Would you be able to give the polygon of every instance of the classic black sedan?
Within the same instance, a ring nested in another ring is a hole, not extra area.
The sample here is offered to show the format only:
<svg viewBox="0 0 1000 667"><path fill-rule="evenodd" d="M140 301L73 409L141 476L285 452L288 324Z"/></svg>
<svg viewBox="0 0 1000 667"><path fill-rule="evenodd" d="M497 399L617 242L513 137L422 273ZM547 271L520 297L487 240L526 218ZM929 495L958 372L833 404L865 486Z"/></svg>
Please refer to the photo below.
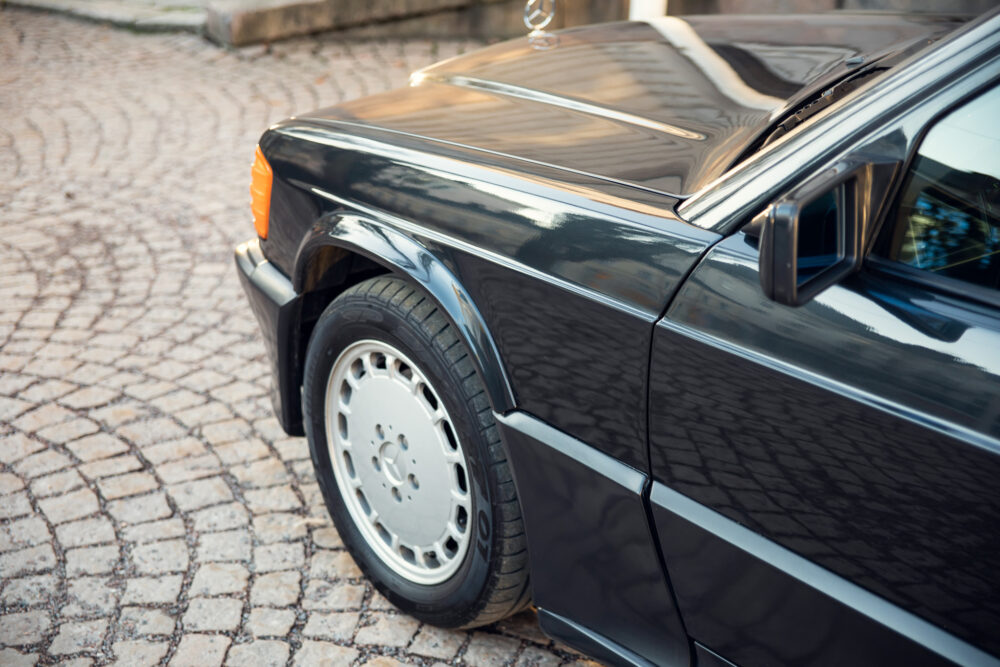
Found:
<svg viewBox="0 0 1000 667"><path fill-rule="evenodd" d="M778 17L688 17L595 26L500 44L416 72L409 87L289 119L267 130L260 141L252 186L257 237L237 248L236 262L273 363L275 409L285 431L307 435L320 487L337 528L360 567L392 602L419 619L450 628L486 625L533 603L546 633L601 660L621 665L998 665L1000 649L1000 14L967 22L879 14Z"/></svg>

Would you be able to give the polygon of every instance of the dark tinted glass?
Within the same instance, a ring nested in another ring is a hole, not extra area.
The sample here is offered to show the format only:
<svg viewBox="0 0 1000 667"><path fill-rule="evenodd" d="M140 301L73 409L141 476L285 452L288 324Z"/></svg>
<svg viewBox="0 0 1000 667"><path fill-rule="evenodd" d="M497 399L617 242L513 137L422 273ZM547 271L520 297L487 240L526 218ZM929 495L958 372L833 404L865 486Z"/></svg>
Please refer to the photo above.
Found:
<svg viewBox="0 0 1000 667"><path fill-rule="evenodd" d="M905 183L893 223L881 245L879 254L891 260L940 275L995 289L1000 288L1000 121L1000 87L981 95L936 123L924 139Z"/></svg>
<svg viewBox="0 0 1000 667"><path fill-rule="evenodd" d="M840 186L832 191L824 194L804 206L799 215L797 250L797 285L802 285L826 269L838 262L843 253L837 217L843 213L845 186Z"/></svg>

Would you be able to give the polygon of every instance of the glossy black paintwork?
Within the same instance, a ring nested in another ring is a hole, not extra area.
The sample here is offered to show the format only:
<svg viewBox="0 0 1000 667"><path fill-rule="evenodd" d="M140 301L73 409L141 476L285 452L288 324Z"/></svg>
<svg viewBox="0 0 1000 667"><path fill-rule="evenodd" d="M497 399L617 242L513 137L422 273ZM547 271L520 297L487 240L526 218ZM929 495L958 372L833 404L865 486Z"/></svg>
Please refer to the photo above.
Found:
<svg viewBox="0 0 1000 667"><path fill-rule="evenodd" d="M520 411L497 419L511 458L529 545L533 603L547 612L595 632L627 650L621 657L599 645L586 647L617 663L631 652L654 664L674 666L690 664L687 636L677 614L646 517L642 495L647 476ZM576 645L580 641L569 631L562 639ZM558 629L568 623L557 618L550 623Z"/></svg>
<svg viewBox="0 0 1000 667"><path fill-rule="evenodd" d="M530 171L512 169L512 160L438 144L400 141L400 137L356 128L322 126L292 119L268 132L261 142L281 186L273 189L281 210L316 210L314 219L274 219L285 231L264 243L265 253L287 272L298 290L303 288L308 256L299 246L317 244L316 237L337 246L337 221L344 210L405 234L439 260L467 291L491 334L518 406L636 468L646 467L644 402L650 327L682 279L717 235L686 225L672 214L673 198L648 193L628 200L636 189L537 165Z"/></svg>
<svg viewBox="0 0 1000 667"><path fill-rule="evenodd" d="M416 74L413 86L307 114L309 119L353 122L506 154L638 185L679 196L694 192L722 173L748 145L786 109L825 83L849 72L845 58L899 48L952 27L948 22L892 16L823 15L806 17L688 17L604 25L560 31L558 48L534 50L523 40L511 41L450 60Z"/></svg>
<svg viewBox="0 0 1000 667"><path fill-rule="evenodd" d="M757 279L757 254L741 232L717 245L686 283L655 335L651 377L651 449L654 478L822 566L977 645L1000 654L1000 494L996 491L1000 472L1000 319L997 312L864 271L797 309L784 307L762 298ZM719 598L704 578L677 576L677 594L706 601L684 615L691 635L741 664L771 664L770 660L746 654L735 634L721 646L719 629L741 617L730 604L743 604L741 597ZM798 609L779 605L787 585L763 589L776 608L766 623L792 628L804 622ZM692 334L705 334L721 341L713 345Z"/></svg>
<svg viewBox="0 0 1000 667"><path fill-rule="evenodd" d="M696 650L699 659L714 665L730 660L740 665L851 666L905 665L910 666L979 665L994 664L987 655L951 639L929 624L923 624L901 613L875 595L868 594L774 544L726 518L704 516L711 511L655 482L650 499L658 535L675 584L675 592L689 630L699 643L711 645L714 651ZM698 509L691 515L683 516L690 505Z"/></svg>

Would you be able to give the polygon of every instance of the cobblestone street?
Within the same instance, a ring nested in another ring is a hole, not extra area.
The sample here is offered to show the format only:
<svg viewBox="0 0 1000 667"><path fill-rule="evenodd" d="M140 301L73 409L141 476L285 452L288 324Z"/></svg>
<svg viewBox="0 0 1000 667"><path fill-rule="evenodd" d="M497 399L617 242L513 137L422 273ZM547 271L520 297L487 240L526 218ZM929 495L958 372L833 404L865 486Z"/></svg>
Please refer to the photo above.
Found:
<svg viewBox="0 0 1000 667"><path fill-rule="evenodd" d="M247 192L255 140L271 121L405 83L410 71L477 45L419 41L339 42L320 37L237 51L223 50L192 34L137 34L58 16L0 9L0 551L0 665L64 664L279 665L595 665L544 638L532 613L473 632L439 631L396 611L360 575L331 524L315 483L305 439L286 437L271 414L264 348L232 263L232 247L253 235Z"/></svg>

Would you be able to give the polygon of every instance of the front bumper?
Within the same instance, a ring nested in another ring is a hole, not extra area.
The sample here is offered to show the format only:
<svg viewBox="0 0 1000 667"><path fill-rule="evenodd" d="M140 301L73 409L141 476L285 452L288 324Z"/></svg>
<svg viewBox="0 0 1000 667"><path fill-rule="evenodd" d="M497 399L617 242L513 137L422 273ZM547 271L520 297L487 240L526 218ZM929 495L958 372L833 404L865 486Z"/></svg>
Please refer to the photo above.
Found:
<svg viewBox="0 0 1000 667"><path fill-rule="evenodd" d="M291 435L303 435L300 388L301 384L297 342L300 305L300 295L296 293L290 280L264 257L258 238L238 245L235 251L235 259L242 285L261 329L271 366L272 380L270 396L276 416L284 430Z"/></svg>

